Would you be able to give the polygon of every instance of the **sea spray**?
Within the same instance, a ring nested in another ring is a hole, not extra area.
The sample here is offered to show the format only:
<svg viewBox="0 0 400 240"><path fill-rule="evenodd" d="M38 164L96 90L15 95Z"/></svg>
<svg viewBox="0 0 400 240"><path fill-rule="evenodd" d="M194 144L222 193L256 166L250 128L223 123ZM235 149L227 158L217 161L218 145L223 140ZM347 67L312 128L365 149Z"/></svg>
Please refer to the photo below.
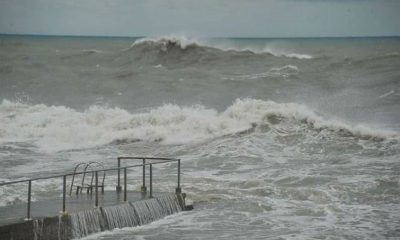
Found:
<svg viewBox="0 0 400 240"><path fill-rule="evenodd" d="M298 59L312 59L313 56L306 54L292 52L276 47L268 45L263 47L237 46L228 41L223 42L213 41L209 39L194 38L183 36L161 36L161 37L137 39L129 48L123 49L123 51L136 51L134 50L145 48L150 51L155 50L159 50L163 52L167 52L176 49L185 51L190 49L199 51L210 55L221 55L233 53L246 55L249 53L263 55L269 55L275 57L282 57Z"/></svg>
<svg viewBox="0 0 400 240"><path fill-rule="evenodd" d="M82 112L62 106L33 105L17 103L4 100L0 106L0 119L4 124L0 126L0 142L21 141L30 141L43 150L51 152L63 150L89 148L112 143L135 141L158 142L165 144L183 144L199 142L214 138L243 132L259 125L267 125L288 130L293 129L301 129L302 124L315 131L327 130L335 134L343 134L363 139L393 139L397 141L398 137L397 133L376 130L363 126L353 126L337 120L325 119L304 105L293 103L281 103L252 99L238 99L224 111L220 113L213 109L208 109L200 105L189 107L183 107L171 104L167 104L153 109L146 113L140 113L132 114L123 109L98 106L93 106Z"/></svg>

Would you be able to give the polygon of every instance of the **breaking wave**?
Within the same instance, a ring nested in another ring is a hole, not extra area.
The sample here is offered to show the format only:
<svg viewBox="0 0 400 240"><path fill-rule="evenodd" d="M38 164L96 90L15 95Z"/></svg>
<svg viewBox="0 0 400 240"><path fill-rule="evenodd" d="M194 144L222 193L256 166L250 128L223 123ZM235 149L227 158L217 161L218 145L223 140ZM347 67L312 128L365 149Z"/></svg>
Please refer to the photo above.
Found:
<svg viewBox="0 0 400 240"><path fill-rule="evenodd" d="M357 140L380 141L389 141L398 145L399 133L373 130L369 128L360 126L352 126L339 121L327 120L317 114L305 106L294 103L280 103L251 99L237 99L232 105L222 112L199 105L190 107L183 107L171 104L161 106L144 113L130 113L123 109L98 106L93 106L82 112L63 106L48 106L41 104L34 105L3 100L0 106L0 142L29 142L44 151L52 152L73 149L89 148L113 143L141 141L156 142L163 144L185 144L205 141L227 136L239 137L243 134L250 134L255 133L284 135L297 134L321 133L341 137L349 137Z"/></svg>
<svg viewBox="0 0 400 240"><path fill-rule="evenodd" d="M228 43L216 43L206 39L196 39L184 37L170 36L163 36L165 37L153 38L145 38L137 40L128 48L123 50L126 51L140 49L142 50L145 49L149 51L155 50L160 51L166 53L172 51L178 51L178 50L187 52L196 50L199 51L205 51L211 55L220 53L221 54L225 53L227 54L231 53L236 54L241 54L246 55L250 54L257 55L264 55L278 57L282 57L298 59L312 59L313 57L307 54L294 53L285 51L281 49L277 49L267 46L262 48L246 47L241 47L233 46Z"/></svg>

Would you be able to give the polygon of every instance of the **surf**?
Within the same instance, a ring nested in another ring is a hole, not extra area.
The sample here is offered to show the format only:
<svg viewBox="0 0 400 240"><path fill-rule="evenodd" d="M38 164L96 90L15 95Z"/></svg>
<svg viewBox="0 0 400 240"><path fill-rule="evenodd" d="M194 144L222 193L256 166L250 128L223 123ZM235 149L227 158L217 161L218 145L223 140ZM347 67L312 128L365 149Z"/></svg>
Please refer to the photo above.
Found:
<svg viewBox="0 0 400 240"><path fill-rule="evenodd" d="M247 54L259 55L297 59L301 60L304 59L306 60L314 58L311 55L302 53L290 52L286 51L286 50L271 46L267 44L262 47L248 46L238 46L227 40L226 41L219 39L216 41L215 39L199 38L189 38L185 36L181 36L167 35L169 36L164 36L148 38L142 38L134 41L130 47L123 49L123 51L133 51L136 49L146 49L150 51L155 50L167 53L168 51L179 50L182 52L192 52L196 49L199 51L206 51L210 54L230 54L249 55Z"/></svg>
<svg viewBox="0 0 400 240"><path fill-rule="evenodd" d="M166 104L156 107L144 112L132 113L120 108L95 105L83 111L79 111L63 106L49 106L42 104L28 104L3 100L0 106L0 119L3 123L0 127L0 142L29 142L44 151L54 152L74 149L91 148L108 144L113 144L142 141L147 142L154 142L166 145L182 145L210 141L216 138L230 136L240 137L244 134L256 133L282 135L298 134L307 135L313 133L327 134L342 137L380 142L385 141L391 141L398 142L399 136L396 132L377 130L363 126L347 124L338 120L326 119L306 106L295 103L282 103L253 99L238 99L223 111L219 112L217 110L200 105L188 106L181 106L173 104Z"/></svg>

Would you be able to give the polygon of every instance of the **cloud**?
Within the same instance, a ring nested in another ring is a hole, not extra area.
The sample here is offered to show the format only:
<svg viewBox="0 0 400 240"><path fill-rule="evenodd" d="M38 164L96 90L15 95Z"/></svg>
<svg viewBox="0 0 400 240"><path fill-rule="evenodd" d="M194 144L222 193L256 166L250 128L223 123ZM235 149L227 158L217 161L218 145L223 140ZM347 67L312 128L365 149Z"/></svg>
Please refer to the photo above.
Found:
<svg viewBox="0 0 400 240"><path fill-rule="evenodd" d="M400 22L400 1L394 0L384 0L380 1L364 0L252 0L245 1L237 0L104 0L0 0L0 33L20 33L43 34L76 35L140 36L157 35L176 33L184 33L215 37L289 37L312 36L354 36L377 35L400 35L400 26L396 23Z"/></svg>

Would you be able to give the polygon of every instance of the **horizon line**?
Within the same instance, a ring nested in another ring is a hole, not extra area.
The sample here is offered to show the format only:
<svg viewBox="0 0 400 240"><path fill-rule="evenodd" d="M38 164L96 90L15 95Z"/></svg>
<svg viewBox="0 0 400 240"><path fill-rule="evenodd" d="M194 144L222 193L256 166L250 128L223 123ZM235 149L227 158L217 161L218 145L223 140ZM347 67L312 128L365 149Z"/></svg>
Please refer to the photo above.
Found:
<svg viewBox="0 0 400 240"><path fill-rule="evenodd" d="M399 38L400 35L366 35L364 36L314 36L280 37L275 37L253 36L255 37L247 36L240 37L230 36L224 36L202 37L197 38L221 39L225 39L223 38L230 39L308 39L329 38L336 39L341 38L339 39L354 38ZM160 37L164 36L166 37L170 36L174 36L174 34L167 34L156 36L138 36L118 35L114 36L106 35L71 35L65 34L67 35L61 34L42 34L20 33L0 33L0 36L18 36L25 37L23 36L30 37L58 37L81 38L143 38ZM183 34L175 34L179 36Z"/></svg>

